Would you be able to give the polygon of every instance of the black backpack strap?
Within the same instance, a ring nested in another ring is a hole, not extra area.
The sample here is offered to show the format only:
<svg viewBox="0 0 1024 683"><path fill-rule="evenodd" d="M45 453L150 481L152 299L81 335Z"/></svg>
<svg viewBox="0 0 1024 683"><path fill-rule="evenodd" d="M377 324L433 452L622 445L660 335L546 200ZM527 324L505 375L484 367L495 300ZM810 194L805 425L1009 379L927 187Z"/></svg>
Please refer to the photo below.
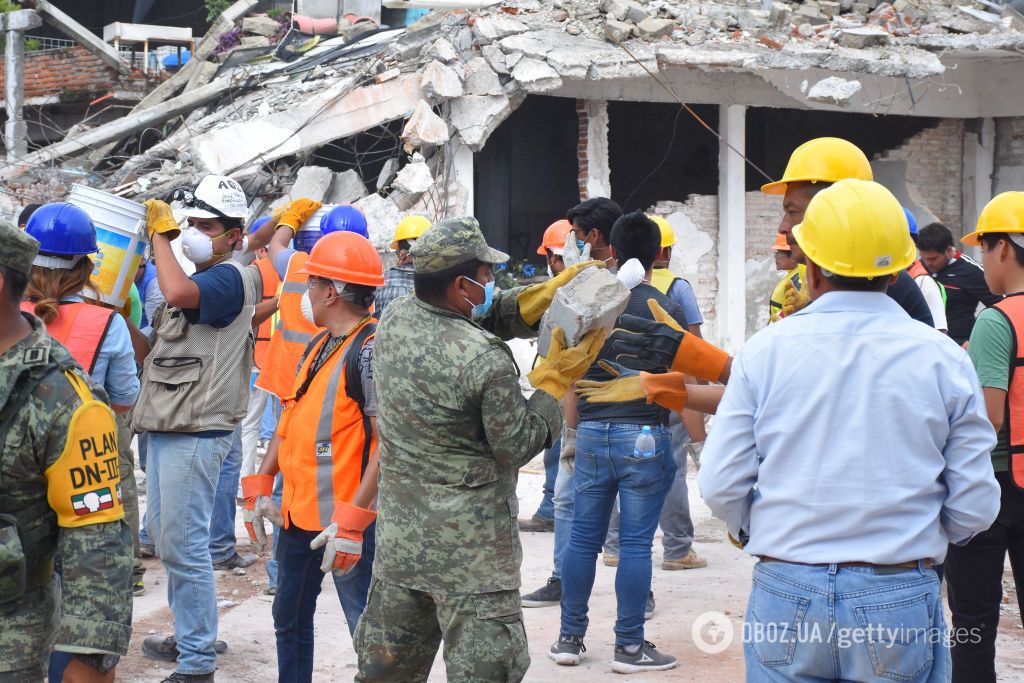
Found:
<svg viewBox="0 0 1024 683"><path fill-rule="evenodd" d="M374 336L377 326L376 322L370 322L359 331L346 351L344 363L346 393L359 407L362 417L364 440L364 445L361 460L361 473L365 471L368 464L372 440L372 427L369 416L365 415L365 407L366 399L362 384L362 379L359 364L359 357L364 345Z"/></svg>

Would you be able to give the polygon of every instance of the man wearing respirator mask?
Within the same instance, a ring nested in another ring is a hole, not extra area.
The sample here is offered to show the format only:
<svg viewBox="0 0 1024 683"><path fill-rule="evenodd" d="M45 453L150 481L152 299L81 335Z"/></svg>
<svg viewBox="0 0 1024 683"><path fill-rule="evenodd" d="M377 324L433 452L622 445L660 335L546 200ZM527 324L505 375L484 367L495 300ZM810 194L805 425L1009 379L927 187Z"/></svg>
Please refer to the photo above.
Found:
<svg viewBox="0 0 1024 683"><path fill-rule="evenodd" d="M132 425L135 432L148 432L148 529L167 570L170 606L175 618L175 636L151 636L143 642L143 653L152 658L177 661L178 668L166 681L212 681L216 665L214 643L217 627L216 593L209 544L215 493L222 465L231 446L232 434L246 413L254 343L251 325L254 308L262 294L262 279L257 266L242 266L230 257L235 250L265 246L274 231L269 223L245 239L242 226L247 214L247 198L238 183L228 177L207 175L194 190L176 190L173 199L182 203L179 212L188 218L188 226L181 231L170 205L160 200L147 200L147 219L159 286L167 301L153 314L150 350L143 367L142 386ZM196 273L189 278L175 257L170 243L181 234L183 255L196 265Z"/></svg>

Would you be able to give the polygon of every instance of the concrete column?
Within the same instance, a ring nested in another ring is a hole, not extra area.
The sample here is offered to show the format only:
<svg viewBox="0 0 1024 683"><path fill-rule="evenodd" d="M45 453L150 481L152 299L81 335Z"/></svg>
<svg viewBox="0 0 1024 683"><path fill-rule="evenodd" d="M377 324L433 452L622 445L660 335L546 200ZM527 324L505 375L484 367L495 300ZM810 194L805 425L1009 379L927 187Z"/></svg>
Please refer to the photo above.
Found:
<svg viewBox="0 0 1024 683"><path fill-rule="evenodd" d="M7 118L4 131L4 137L8 161L13 161L27 155L27 126L24 120L22 109L24 93L24 31L41 25L41 18L34 10L20 10L0 15L0 28L4 31L6 40L5 57L5 106Z"/></svg>
<svg viewBox="0 0 1024 683"><path fill-rule="evenodd" d="M607 101L603 100L587 100L586 104L587 114L587 148L588 172L586 182L587 197L611 197L609 153L608 148L608 127L609 123Z"/></svg>
<svg viewBox="0 0 1024 683"><path fill-rule="evenodd" d="M962 196L962 216L963 230L965 234L974 230L978 216L985 205L993 196L993 178L995 162L995 121L991 118L982 118L967 121L964 138ZM980 257L980 250L976 247L965 247L965 251L976 257Z"/></svg>
<svg viewBox="0 0 1024 683"><path fill-rule="evenodd" d="M719 337L724 347L731 352L737 351L746 340L745 209L745 163L742 157L724 144L720 142L719 167L719 219L717 311ZM746 107L741 105L721 105L719 120L720 134L738 151L745 154L745 121Z"/></svg>
<svg viewBox="0 0 1024 683"><path fill-rule="evenodd" d="M454 214L450 212L445 215L475 215L475 197L474 154L466 144L459 144L455 152L453 166L455 178L458 185L462 187L465 193L465 205L453 207L450 199L448 208L456 209Z"/></svg>

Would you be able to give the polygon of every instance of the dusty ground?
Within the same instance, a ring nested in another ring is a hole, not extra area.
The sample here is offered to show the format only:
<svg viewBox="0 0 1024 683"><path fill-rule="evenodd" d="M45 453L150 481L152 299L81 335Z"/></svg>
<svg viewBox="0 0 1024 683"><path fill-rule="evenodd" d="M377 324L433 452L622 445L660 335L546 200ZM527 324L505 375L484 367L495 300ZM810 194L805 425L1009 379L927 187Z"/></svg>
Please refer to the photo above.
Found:
<svg viewBox="0 0 1024 683"><path fill-rule="evenodd" d="M709 560L708 568L671 573L660 570L661 540L656 538L653 583L657 604L656 614L647 624L646 638L679 658L680 666L673 671L633 677L628 680L712 681L722 683L744 680L742 646L738 637L721 654L704 654L694 643L692 624L700 615L713 611L726 615L739 635L746 603L752 559L725 542L724 526L713 518L698 497L691 467L690 498L697 534L695 549ZM219 610L219 637L227 641L230 650L218 659L218 682L270 681L276 678L276 660L270 597L262 594L266 579L262 561L239 575L217 571ZM587 638L588 651L583 664L576 668L557 666L546 657L546 650L557 637L559 614L558 606L524 610L533 663L525 680L543 682L622 680L610 670L615 607L613 586L615 569L599 564L591 609L591 631ZM142 638L153 633L170 634L173 630L165 593L165 576L158 560L148 560L147 594L135 600L134 635L130 653L119 668L119 681L159 681L172 670L172 665L146 660L139 649ZM351 641L331 582L326 581L317 609L316 681L351 680L357 668ZM999 681L1024 681L1024 636L1014 596L1009 595L1004 605L998 644ZM550 572L553 536L549 533L523 534L523 588L530 591L544 583ZM543 474L536 460L520 476L519 493L524 514L531 514L540 500ZM430 681L445 681L443 662L437 659ZM714 634L705 627L703 636L713 642ZM245 538L239 517L238 538ZM1008 565L1005 585L1011 586Z"/></svg>

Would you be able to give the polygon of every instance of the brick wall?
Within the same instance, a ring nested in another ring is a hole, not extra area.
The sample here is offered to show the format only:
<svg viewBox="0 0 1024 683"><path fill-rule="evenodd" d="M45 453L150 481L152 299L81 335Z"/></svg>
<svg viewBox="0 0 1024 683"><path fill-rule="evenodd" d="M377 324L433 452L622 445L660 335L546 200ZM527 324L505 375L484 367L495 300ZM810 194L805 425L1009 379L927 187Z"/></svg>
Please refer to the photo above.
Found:
<svg viewBox="0 0 1024 683"><path fill-rule="evenodd" d="M74 94L85 95L105 92L113 88L140 89L145 87L147 81L140 71L135 70L130 78L122 79L115 70L80 46L65 49L41 51L36 53L26 53L25 66L25 99L30 100L38 97L61 96L67 99L75 99ZM0 88L3 88L4 74L0 69Z"/></svg>
<svg viewBox="0 0 1024 683"><path fill-rule="evenodd" d="M917 192L930 211L956 232L962 224L962 202L964 121L959 119L944 119L939 124L912 137L901 146L886 152L876 158L881 161L906 161L908 190Z"/></svg>
<svg viewBox="0 0 1024 683"><path fill-rule="evenodd" d="M586 100L576 100L576 109L578 120L578 143L577 148L579 196L581 201L588 199L587 181L589 176L588 147L588 139L589 117Z"/></svg>
<svg viewBox="0 0 1024 683"><path fill-rule="evenodd" d="M1024 117L996 119L995 151L993 189L994 194L1014 190L1019 191L1024 190Z"/></svg>

